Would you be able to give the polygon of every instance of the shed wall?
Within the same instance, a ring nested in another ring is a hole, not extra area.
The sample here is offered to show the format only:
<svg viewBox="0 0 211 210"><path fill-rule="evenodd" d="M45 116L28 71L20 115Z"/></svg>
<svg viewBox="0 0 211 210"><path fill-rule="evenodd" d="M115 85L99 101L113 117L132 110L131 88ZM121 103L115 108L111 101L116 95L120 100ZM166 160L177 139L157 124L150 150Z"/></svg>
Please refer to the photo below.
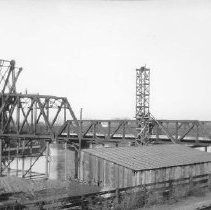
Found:
<svg viewBox="0 0 211 210"><path fill-rule="evenodd" d="M131 170L124 167L116 164L112 162L97 157L85 152L81 152L80 170L80 179L84 181L85 182L92 184L97 185L105 189L109 189L125 187L130 186L135 186L135 173Z"/></svg>
<svg viewBox="0 0 211 210"><path fill-rule="evenodd" d="M97 185L103 188L103 190L107 190L116 188L120 188L139 185L144 184L155 183L165 181L178 179L183 178L188 178L194 176L206 174L211 174L211 163L201 163L192 165L171 167L167 168L163 168L150 170L140 171L135 172L131 169L116 164L112 162L92 155L86 152L81 153L80 175L80 179L91 184Z"/></svg>
<svg viewBox="0 0 211 210"><path fill-rule="evenodd" d="M211 163L201 163L197 164L184 166L179 166L167 168L156 169L152 170L140 171L136 172L135 178L136 180L136 185L146 184L153 183L161 182L163 181L174 180L182 178L187 178L205 174L210 174L211 172Z"/></svg>

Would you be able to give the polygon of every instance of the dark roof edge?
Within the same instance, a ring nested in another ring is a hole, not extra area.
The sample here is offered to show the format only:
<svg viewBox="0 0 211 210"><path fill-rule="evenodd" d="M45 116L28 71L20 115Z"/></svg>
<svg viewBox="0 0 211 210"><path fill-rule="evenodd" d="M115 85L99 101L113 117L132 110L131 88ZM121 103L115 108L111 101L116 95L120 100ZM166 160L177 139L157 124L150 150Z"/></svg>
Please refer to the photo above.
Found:
<svg viewBox="0 0 211 210"><path fill-rule="evenodd" d="M115 164L126 168L131 170L135 172L144 171L155 170L159 169L163 169L175 167L182 166L194 165L198 164L211 163L211 159L210 161L206 161L193 163L189 164L176 165L167 167L161 167L150 169L135 170L135 169L124 166L119 164L115 162L113 162ZM102 159L107 161L112 162L112 161L109 160L98 156L83 150L81 151L84 152L88 153L88 154Z"/></svg>

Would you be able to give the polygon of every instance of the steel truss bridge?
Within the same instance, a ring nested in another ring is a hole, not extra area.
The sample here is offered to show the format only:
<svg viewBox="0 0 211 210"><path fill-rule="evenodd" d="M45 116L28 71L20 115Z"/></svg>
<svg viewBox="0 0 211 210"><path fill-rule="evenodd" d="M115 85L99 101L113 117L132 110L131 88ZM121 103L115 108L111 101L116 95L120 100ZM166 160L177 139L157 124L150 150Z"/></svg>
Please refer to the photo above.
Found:
<svg viewBox="0 0 211 210"><path fill-rule="evenodd" d="M194 146L205 146L211 144L211 139L209 135L209 129L211 129L211 121L202 121L180 120L157 120L158 123L151 124L150 133L149 138L152 143L156 144L169 142L170 143L179 143L190 144ZM134 144L137 135L136 130L136 120L83 120L80 122L82 130L82 144L88 143L97 144L106 144L113 143L117 145L122 144L129 143ZM67 121L63 126L57 136L58 140L66 138L71 142L78 141L78 136L71 128L73 121Z"/></svg>
<svg viewBox="0 0 211 210"><path fill-rule="evenodd" d="M97 145L109 145L120 146L124 144L134 145L137 141L137 120L84 120L78 121L67 98L46 95L32 94L26 94L18 93L16 89L16 84L22 69L15 66L15 61L0 60L0 152L0 176L11 173L10 167L12 162L17 161L17 166L14 173L18 176L29 178L37 175L31 170L34 165L41 156L45 156L45 171L44 175L47 179L49 175L49 144L55 141L64 145L65 150L69 147L74 148L80 155L80 149L90 146ZM187 143L193 146L208 146L211 142L209 135L209 130L211 127L211 122L192 121L186 120L182 121L176 120L158 120L149 118L149 109L138 99L145 110L145 118L143 118L142 113L136 110L139 115L139 136L143 137L142 126L144 129L144 135L147 135L147 141L151 143ZM30 164L28 168L24 163L24 157L30 158ZM21 167L18 166L18 161L19 157L23 159Z"/></svg>
<svg viewBox="0 0 211 210"><path fill-rule="evenodd" d="M72 123L70 127L74 127L74 132L79 133L79 125L70 104L66 98L46 95L17 93L16 88L16 83L23 68L17 68L15 65L15 61L0 60L0 88L1 92L0 97L0 161L1 165L0 170L0 175L4 174L9 169L11 164L14 160L18 161L18 158L30 157L31 159L29 168L24 168L24 160L20 171L17 167L16 174L21 173L22 178L23 177L33 176L31 169L36 162L42 155L46 155L46 175L48 177L49 143L57 139L57 134L61 128L62 124L65 124L67 120L72 120ZM77 149L79 149L79 144L71 144ZM64 141L68 140L64 137Z"/></svg>

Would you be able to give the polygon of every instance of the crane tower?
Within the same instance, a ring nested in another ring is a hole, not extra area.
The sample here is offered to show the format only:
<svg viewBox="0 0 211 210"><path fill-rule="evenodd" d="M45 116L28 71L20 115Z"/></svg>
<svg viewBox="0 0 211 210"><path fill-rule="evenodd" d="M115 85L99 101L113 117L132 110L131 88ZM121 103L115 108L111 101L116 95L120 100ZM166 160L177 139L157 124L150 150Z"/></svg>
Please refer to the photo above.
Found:
<svg viewBox="0 0 211 210"><path fill-rule="evenodd" d="M136 116L137 134L136 143L139 144L147 144L149 140L150 119L150 109L149 105L150 99L150 69L149 69L144 66L139 69L136 69Z"/></svg>

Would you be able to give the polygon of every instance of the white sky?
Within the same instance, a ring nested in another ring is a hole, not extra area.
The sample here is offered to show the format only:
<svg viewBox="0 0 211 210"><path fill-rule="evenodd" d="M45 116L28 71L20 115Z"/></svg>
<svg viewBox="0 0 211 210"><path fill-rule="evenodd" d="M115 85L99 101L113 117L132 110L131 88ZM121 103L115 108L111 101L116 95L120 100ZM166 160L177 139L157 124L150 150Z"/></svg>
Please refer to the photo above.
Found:
<svg viewBox="0 0 211 210"><path fill-rule="evenodd" d="M133 118L135 114L135 69L146 64L151 70L151 113L158 118L211 120L211 16L211 0L156 0L134 1L104 1L98 0L94 1L48 0L28 0L22 1L0 0L0 59L15 59L18 65L24 68L19 81L19 90L23 92L27 88L29 93L48 94L67 97L78 117L80 106L84 109L83 114L85 118L109 119L114 118Z"/></svg>

